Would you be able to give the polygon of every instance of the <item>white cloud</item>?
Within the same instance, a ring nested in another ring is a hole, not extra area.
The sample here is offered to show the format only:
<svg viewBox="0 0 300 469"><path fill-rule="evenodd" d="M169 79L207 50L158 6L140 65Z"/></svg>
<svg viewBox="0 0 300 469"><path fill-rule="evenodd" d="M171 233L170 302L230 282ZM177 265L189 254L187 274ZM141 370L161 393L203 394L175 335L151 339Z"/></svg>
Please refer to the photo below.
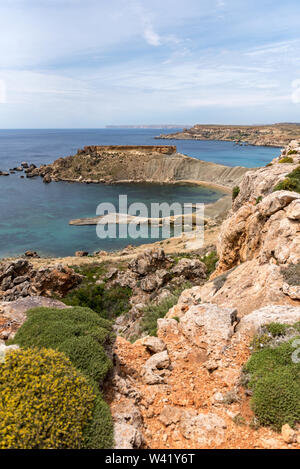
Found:
<svg viewBox="0 0 300 469"><path fill-rule="evenodd" d="M144 30L144 37L149 45L156 46L162 45L161 44L161 39L159 35L155 32L152 26L150 24L146 26Z"/></svg>
<svg viewBox="0 0 300 469"><path fill-rule="evenodd" d="M292 87L294 90L292 93L292 102L296 104L300 103L300 79L299 79L292 81Z"/></svg>

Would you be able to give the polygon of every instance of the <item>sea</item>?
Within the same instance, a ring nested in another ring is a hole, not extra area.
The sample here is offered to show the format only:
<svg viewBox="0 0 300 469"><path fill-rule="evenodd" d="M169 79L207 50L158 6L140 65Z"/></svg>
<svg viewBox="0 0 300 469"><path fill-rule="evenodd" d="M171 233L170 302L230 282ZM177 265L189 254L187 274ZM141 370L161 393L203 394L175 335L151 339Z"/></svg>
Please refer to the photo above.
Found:
<svg viewBox="0 0 300 469"><path fill-rule="evenodd" d="M0 257L19 256L27 250L33 250L44 256L60 257L74 255L75 251L84 250L90 253L101 250L113 251L122 249L129 244L134 245L155 241L162 238L152 239L112 238L100 239L97 235L95 226L74 226L68 224L71 219L95 216L97 207L101 202L111 202L118 209L119 195L127 195L128 203L143 202L150 208L151 202L209 203L217 201L223 194L219 191L194 185L128 184L107 185L103 184L85 184L61 182L43 183L41 178L20 179L21 172L8 177L0 176ZM214 141L174 140L154 139L162 133L171 133L170 129L114 129L0 130L0 170L7 170L19 165L24 161L38 165L51 163L57 158L75 154L78 149L88 145L176 145L178 152L203 160L233 166L244 166L249 168L263 166L280 153L278 148L250 146L240 146L230 142ZM183 129L171 129L175 132Z"/></svg>

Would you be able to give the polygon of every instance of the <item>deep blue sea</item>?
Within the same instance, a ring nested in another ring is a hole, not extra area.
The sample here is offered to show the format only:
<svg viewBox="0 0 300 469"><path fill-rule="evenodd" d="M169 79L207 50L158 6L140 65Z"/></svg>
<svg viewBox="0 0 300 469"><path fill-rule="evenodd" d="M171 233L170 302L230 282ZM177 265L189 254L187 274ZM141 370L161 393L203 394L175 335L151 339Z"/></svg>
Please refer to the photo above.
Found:
<svg viewBox="0 0 300 469"><path fill-rule="evenodd" d="M69 219L94 216L98 204L102 202L112 202L117 208L119 194L128 194L128 203L137 202L145 202L149 208L151 202L206 203L216 201L222 193L197 186L186 185L124 184L110 186L101 184L83 185L62 182L43 184L41 178L29 179L20 179L20 173L6 177L0 177L0 257L11 255L19 255L30 249L35 250L44 255L61 256L73 255L76 250L114 250L122 248L129 244L147 243L147 239L109 239L101 240L96 236L96 226L69 226ZM247 146L239 146L230 142L161 140L154 139L158 134L170 132L165 129L82 129L80 130L0 130L0 170L6 170L26 161L37 165L50 163L58 158L76 153L77 149L87 145L106 145L127 144L134 145L175 144L179 152L204 160L232 166L239 165L249 167L263 166L280 152L277 148Z"/></svg>

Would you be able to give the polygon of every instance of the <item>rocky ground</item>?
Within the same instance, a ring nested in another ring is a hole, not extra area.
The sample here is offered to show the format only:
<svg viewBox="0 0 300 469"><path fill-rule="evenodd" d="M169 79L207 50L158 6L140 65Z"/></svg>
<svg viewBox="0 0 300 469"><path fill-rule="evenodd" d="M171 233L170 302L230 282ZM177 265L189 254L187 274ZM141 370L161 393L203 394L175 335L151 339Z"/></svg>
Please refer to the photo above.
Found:
<svg viewBox="0 0 300 469"><path fill-rule="evenodd" d="M162 134L157 138L168 139L184 139L207 140L217 140L232 141L241 144L248 144L262 146L270 146L281 147L286 145L292 140L300 138L300 124L277 124L260 126L208 125L200 125L198 124L189 129L185 129L181 132L170 134Z"/></svg>
<svg viewBox="0 0 300 469"><path fill-rule="evenodd" d="M115 422L116 440L119 447L182 448L300 448L300 434L284 424L281 434L266 428L259 428L250 407L251 393L241 385L242 368L249 357L251 339L261 326L273 322L294 323L300 320L299 286L300 282L300 230L299 193L287 191L272 192L274 185L288 174L299 161L300 149L298 142L294 142L286 151L294 150L294 162L285 164L275 159L267 169L247 173L240 187L240 192L229 217L221 226L218 244L219 263L211 282L184 291L177 304L167 314L165 318L158 320L158 338L146 337L131 344L119 336L115 345L115 374L113 378L115 393L109 397ZM249 190L249 185L255 189L255 195Z"/></svg>

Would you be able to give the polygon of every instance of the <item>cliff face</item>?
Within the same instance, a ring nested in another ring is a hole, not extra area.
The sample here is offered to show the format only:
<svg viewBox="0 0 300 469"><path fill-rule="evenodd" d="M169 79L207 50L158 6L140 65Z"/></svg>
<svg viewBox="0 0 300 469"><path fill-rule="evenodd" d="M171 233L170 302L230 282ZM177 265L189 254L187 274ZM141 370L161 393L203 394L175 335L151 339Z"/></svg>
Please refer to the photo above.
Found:
<svg viewBox="0 0 300 469"><path fill-rule="evenodd" d="M31 175L41 175L46 182L61 180L92 183L101 182L113 183L121 181L140 182L175 182L186 181L207 183L230 189L240 182L247 169L242 167L229 167L199 160L177 153L175 146L127 146L104 147L99 146L95 147L87 147L78 151L76 155L58 159L53 164L34 169Z"/></svg>
<svg viewBox="0 0 300 469"><path fill-rule="evenodd" d="M200 125L196 125L190 129L185 129L181 132L170 134L163 134L158 138L171 139L184 139L207 140L221 140L254 145L281 147L288 144L292 140L300 137L300 124L273 124L275 125L255 126L250 126Z"/></svg>

